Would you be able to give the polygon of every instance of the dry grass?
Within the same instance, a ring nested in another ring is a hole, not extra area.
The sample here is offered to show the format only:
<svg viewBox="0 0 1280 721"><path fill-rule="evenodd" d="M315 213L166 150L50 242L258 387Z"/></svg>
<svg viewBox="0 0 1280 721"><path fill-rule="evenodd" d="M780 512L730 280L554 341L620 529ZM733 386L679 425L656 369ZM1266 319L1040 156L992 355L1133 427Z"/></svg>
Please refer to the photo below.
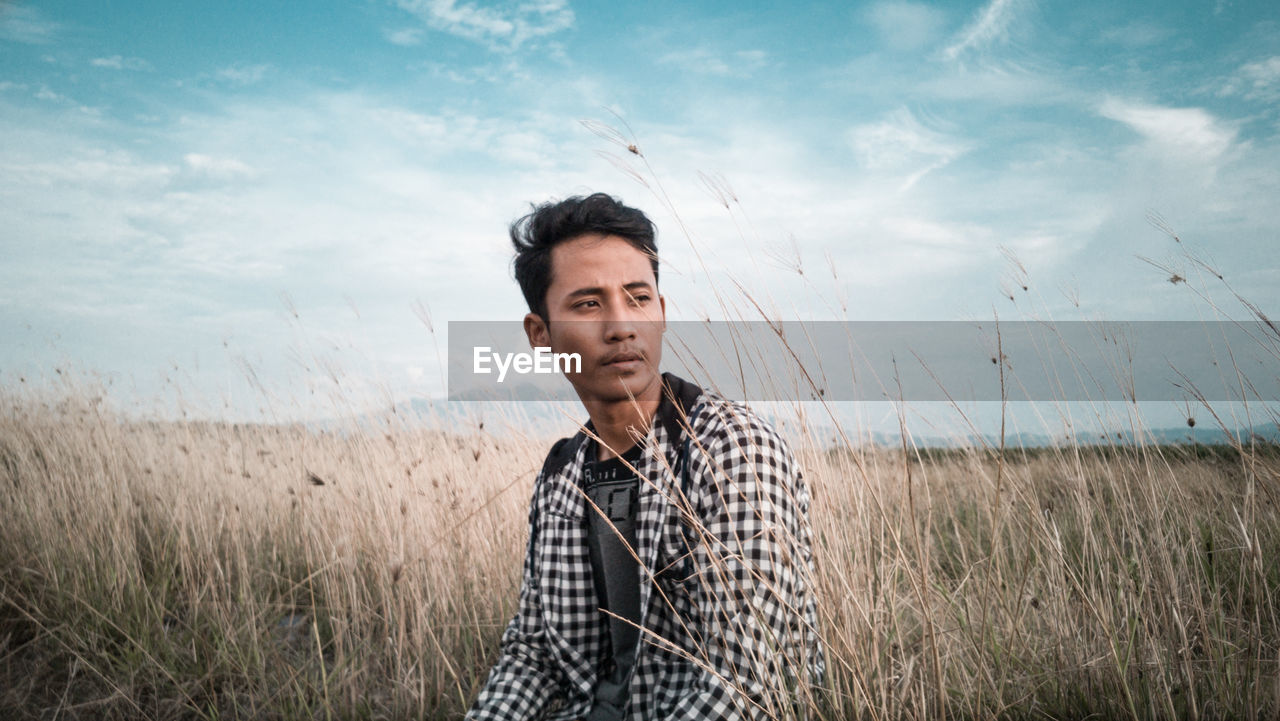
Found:
<svg viewBox="0 0 1280 721"><path fill-rule="evenodd" d="M546 449L546 440L498 439L475 427L460 435L422 430L394 419L342 433L297 427L128 422L79 397L50 405L7 398L0 406L0 716L16 718L455 718L482 683L514 605L531 482ZM923 455L801 438L793 441L813 491L820 612L832 692L820 711L824 718L1056 717L1264 717L1280 713L1280 624L1277 620L1280 456L1268 445L1201 456L1168 447L1073 447L1030 454L973 449Z"/></svg>
<svg viewBox="0 0 1280 721"><path fill-rule="evenodd" d="M528 489L542 450L526 443L496 443L478 432L463 436L389 426L344 434L291 427L126 423L91 405L71 403L55 408L6 405L0 427L4 517L0 579L0 708L23 716L58 711L86 717L297 717L381 715L430 717L458 707L472 695L478 672L492 655L500 618L511 613Z"/></svg>

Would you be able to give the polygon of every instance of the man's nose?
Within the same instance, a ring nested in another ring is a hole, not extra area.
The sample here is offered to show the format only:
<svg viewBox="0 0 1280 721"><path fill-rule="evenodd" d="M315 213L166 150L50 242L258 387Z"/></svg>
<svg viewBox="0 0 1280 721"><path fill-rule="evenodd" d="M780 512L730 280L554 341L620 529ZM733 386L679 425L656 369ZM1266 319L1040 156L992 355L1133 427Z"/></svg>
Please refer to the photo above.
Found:
<svg viewBox="0 0 1280 721"><path fill-rule="evenodd" d="M605 326L604 333L606 340L613 341L632 339L637 335L640 319L635 309L625 302L621 304L614 304L604 320Z"/></svg>

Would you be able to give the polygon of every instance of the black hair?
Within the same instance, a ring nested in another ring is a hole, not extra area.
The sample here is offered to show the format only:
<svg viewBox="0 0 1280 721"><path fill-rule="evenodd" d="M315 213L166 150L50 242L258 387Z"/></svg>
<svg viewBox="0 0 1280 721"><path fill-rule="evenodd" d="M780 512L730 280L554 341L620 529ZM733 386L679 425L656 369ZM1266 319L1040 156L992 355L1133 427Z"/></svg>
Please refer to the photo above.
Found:
<svg viewBox="0 0 1280 721"><path fill-rule="evenodd" d="M510 236L516 252L513 264L515 277L531 311L547 321L546 306L546 293L552 282L551 250L558 244L588 234L612 235L622 238L649 256L656 284L659 270L654 225L642 211L623 204L617 199L601 192L586 196L578 196L534 206L531 212L510 225Z"/></svg>

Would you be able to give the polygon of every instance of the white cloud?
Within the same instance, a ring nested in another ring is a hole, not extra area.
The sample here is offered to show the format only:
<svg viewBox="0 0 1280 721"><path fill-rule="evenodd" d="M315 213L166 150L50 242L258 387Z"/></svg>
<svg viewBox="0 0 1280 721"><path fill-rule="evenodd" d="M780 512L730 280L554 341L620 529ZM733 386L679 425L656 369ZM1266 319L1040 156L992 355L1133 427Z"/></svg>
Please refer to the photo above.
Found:
<svg viewBox="0 0 1280 721"><path fill-rule="evenodd" d="M412 46L420 44L422 39L422 30L419 28L399 28L401 29L389 30L384 31L387 40L393 44L403 46Z"/></svg>
<svg viewBox="0 0 1280 721"><path fill-rule="evenodd" d="M730 76L745 77L765 66L767 62L767 54L760 50L750 50L736 51L723 56L705 47L700 47L668 53L658 59L659 64L678 66L681 70L703 74L726 77Z"/></svg>
<svg viewBox="0 0 1280 721"><path fill-rule="evenodd" d="M866 19L874 26L889 47L896 50L913 50L933 42L939 35L945 19L942 11L930 5L902 0L890 0L876 3L868 8L865 14Z"/></svg>
<svg viewBox="0 0 1280 721"><path fill-rule="evenodd" d="M953 60L967 50L980 49L1006 37L1016 9L1021 0L991 0L966 27L961 30L953 41L943 52L945 57Z"/></svg>
<svg viewBox="0 0 1280 721"><path fill-rule="evenodd" d="M91 66L107 69L120 70L124 69L133 70L144 70L150 67L146 61L138 58L125 58L120 55L115 55L107 57L95 58L90 61Z"/></svg>
<svg viewBox="0 0 1280 721"><path fill-rule="evenodd" d="M1274 56L1263 61L1247 64L1241 68L1242 75L1259 85L1265 85L1269 86L1280 83L1280 56Z"/></svg>
<svg viewBox="0 0 1280 721"><path fill-rule="evenodd" d="M1236 130L1226 125L1202 108L1171 108L1108 98L1102 102L1098 109L1099 115L1125 124L1155 144L1175 153L1209 159L1217 158L1230 148L1236 136Z"/></svg>
<svg viewBox="0 0 1280 721"><path fill-rule="evenodd" d="M938 101L970 103L991 103L998 107L1048 107L1057 109L1092 103L1096 95L1079 87L1071 76L1051 68L1001 59L997 62L965 63L953 63L933 77L921 82L920 87L930 98Z"/></svg>
<svg viewBox="0 0 1280 721"><path fill-rule="evenodd" d="M217 72L218 78L240 85L250 85L261 81L271 69L271 65L263 64L254 65L235 65L221 69Z"/></svg>
<svg viewBox="0 0 1280 721"><path fill-rule="evenodd" d="M172 170L162 165L142 162L129 154L116 151L106 151L77 143L64 153L49 153L45 147L43 156L9 160L4 167L14 184L31 186L35 188L59 188L76 190L91 189L113 197L131 190L144 190L148 192L161 188L172 175Z"/></svg>
<svg viewBox="0 0 1280 721"><path fill-rule="evenodd" d="M550 35L569 28L573 25L575 17L566 0L536 0L515 5L487 6L455 0L398 0L398 6L418 17L430 27L461 37L481 42L496 50L515 50L530 39Z"/></svg>
<svg viewBox="0 0 1280 721"><path fill-rule="evenodd" d="M51 108L21 137L12 134L14 121L0 123L19 148L0 159L0 184L13 202L0 211L0 225L49 249L48 257L79 268L86 248L125 248L143 243L164 249L147 258L146 267L193 285L223 282L211 278L271 277L278 288L315 288L320 295L389 295L408 299L432 287L441 309L454 311L477 266L483 277L504 278L509 257L501 227L539 193L573 185L548 180L549 172L574 158L561 145L564 134L581 134L572 123L537 115L515 118L415 113L363 94L318 94L277 103L223 101L215 114L186 113L178 122L151 130L151 142L114 153L97 150L101 133ZM229 312L245 301L231 297L229 287L213 289L219 307ZM581 170L554 175L585 183ZM108 265L133 262L127 254L103 260ZM472 300L462 313L488 312ZM107 296L117 288L99 287Z"/></svg>
<svg viewBox="0 0 1280 721"><path fill-rule="evenodd" d="M202 178L221 181L247 179L253 177L258 173L251 166L235 158L223 157L215 157L198 153L189 153L183 156L186 171L193 175Z"/></svg>
<svg viewBox="0 0 1280 721"><path fill-rule="evenodd" d="M37 99L55 102L68 99L64 96L55 92L46 86L42 85L35 95Z"/></svg>
<svg viewBox="0 0 1280 721"><path fill-rule="evenodd" d="M509 121L464 114L425 114L392 107L382 107L370 111L369 120L373 121L378 132L412 149L423 157L433 157L448 153L472 153L489 156L492 160L518 167L545 167L554 164L555 147L543 130L536 127L521 127Z"/></svg>
<svg viewBox="0 0 1280 721"><path fill-rule="evenodd" d="M37 9L10 2L0 5L0 39L8 40L28 44L44 44L51 41L60 28L60 24L46 19Z"/></svg>
<svg viewBox="0 0 1280 721"><path fill-rule="evenodd" d="M916 217L900 217L890 216L881 220L881 227L891 232L892 236L911 241L926 246L951 247L972 245L976 229L965 227L959 224L946 224Z"/></svg>
<svg viewBox="0 0 1280 721"><path fill-rule="evenodd" d="M471 85L478 82L491 83L524 83L530 79L530 74L522 65L507 56L501 63L488 63L471 67L467 67L437 62L424 62L413 65L410 69L427 71L435 77L444 78L458 84Z"/></svg>
<svg viewBox="0 0 1280 721"><path fill-rule="evenodd" d="M104 149L104 132L56 107L28 109L24 115L0 112L0 135L11 141L0 156L0 224L15 241L4 253L10 280L1 294L16 300L0 319L0 336L13 324L30 323L44 332L74 324L94 332L64 332L65 343L36 358L0 348L0 363L12 369L12 353L30 366L66 354L93 368L147 378L160 375L167 359L178 358L189 369L198 356L199 376L191 388L217 396L220 379L235 378L222 338L250 354L264 383L283 396L307 397L302 361L328 351L328 341L360 350L356 369L378 369L392 356L413 357L434 388L431 342L410 307L420 297L444 318L519 317L519 290L509 279L510 253L503 226L541 194L600 180L545 163L572 163L555 133L579 134L573 124L528 113L512 118L413 114L388 101L357 93L312 93L286 100L248 101L226 92L213 113L188 112L171 124L150 127L147 143L122 142ZM281 318L280 293L288 293L326 340L325 347L287 348L289 329ZM346 294L365 312L361 323L346 323ZM519 153L545 164L527 171L510 157ZM477 283L499 286L477 298ZM485 153L503 157L497 173ZM440 162L445 153L458 153L458 162Z"/></svg>
<svg viewBox="0 0 1280 721"><path fill-rule="evenodd" d="M946 165L966 151L965 144L944 134L926 127L920 123L910 111L901 109L880 122L856 126L849 131L849 141L864 168L874 172L900 177L900 190L909 189L925 175Z"/></svg>
<svg viewBox="0 0 1280 721"><path fill-rule="evenodd" d="M1241 96L1247 99L1273 102L1280 99L1280 56L1273 56L1266 59L1245 64L1220 88L1219 95L1226 96Z"/></svg>
<svg viewBox="0 0 1280 721"><path fill-rule="evenodd" d="M1166 40L1173 35L1173 31L1166 26L1144 19L1137 19L1121 25L1107 28L1100 33L1100 38L1107 42L1133 48L1142 48L1157 44Z"/></svg>

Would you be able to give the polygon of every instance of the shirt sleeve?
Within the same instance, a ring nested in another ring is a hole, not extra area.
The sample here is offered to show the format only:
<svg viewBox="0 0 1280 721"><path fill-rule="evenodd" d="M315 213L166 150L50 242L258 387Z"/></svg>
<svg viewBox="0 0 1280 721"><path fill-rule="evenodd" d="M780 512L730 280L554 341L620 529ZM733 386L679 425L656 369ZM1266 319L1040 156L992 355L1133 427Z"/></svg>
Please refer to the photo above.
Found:
<svg viewBox="0 0 1280 721"><path fill-rule="evenodd" d="M529 536L517 611L502 635L499 656L484 686L466 717L467 721L515 721L540 718L559 688L546 649L546 640L536 568L536 558L539 528L535 489L535 501L530 503Z"/></svg>
<svg viewBox="0 0 1280 721"><path fill-rule="evenodd" d="M694 663L701 668L695 688L673 709L672 719L766 719L795 717L804 684L815 682L822 673L811 590L811 554L807 488L787 446L772 428L745 410L724 418L724 432L714 434L704 448L690 451L702 463L690 462L694 478L690 500L698 544L693 551L699 579L692 593L698 612L702 649Z"/></svg>

